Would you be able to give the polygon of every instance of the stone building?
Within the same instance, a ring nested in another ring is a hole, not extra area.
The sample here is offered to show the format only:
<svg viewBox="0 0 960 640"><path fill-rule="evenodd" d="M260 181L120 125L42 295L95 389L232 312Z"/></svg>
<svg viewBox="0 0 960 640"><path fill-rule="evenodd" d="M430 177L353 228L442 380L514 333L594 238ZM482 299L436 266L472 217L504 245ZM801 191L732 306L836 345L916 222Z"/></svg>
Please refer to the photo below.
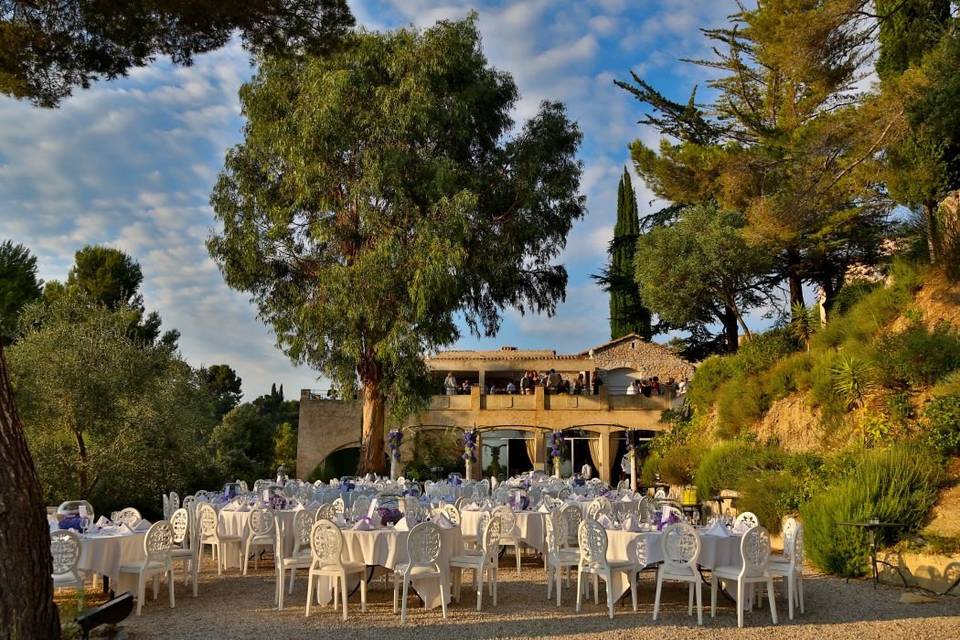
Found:
<svg viewBox="0 0 960 640"><path fill-rule="evenodd" d="M409 418L403 426L406 434L425 429L477 430L481 440L480 451L488 457L491 444L507 449L508 469L545 468L547 464L547 433L560 430L569 442L565 472L579 471L583 462L605 481L616 481L620 457L626 452L627 434L634 431L633 438L647 439L665 426L660 423L660 413L674 403L676 386L668 383L691 377L694 367L667 348L632 334L576 354L559 354L552 350L523 350L512 347L489 351L442 351L425 361L433 375L436 390L425 410ZM298 471L305 478L316 465L335 452L359 446L361 427L361 403L327 398L326 394L305 390L301 393L298 450ZM549 393L540 385L529 395L505 393L510 381L519 391L522 374L530 370L544 373L554 370L571 383L580 375L586 387L583 393ZM656 378L662 383L661 393L627 395L627 386L635 380ZM451 372L459 383L470 382L470 392L447 395L443 381ZM478 472L485 468L489 458L484 456L476 467ZM412 458L413 451L404 451L405 462Z"/></svg>

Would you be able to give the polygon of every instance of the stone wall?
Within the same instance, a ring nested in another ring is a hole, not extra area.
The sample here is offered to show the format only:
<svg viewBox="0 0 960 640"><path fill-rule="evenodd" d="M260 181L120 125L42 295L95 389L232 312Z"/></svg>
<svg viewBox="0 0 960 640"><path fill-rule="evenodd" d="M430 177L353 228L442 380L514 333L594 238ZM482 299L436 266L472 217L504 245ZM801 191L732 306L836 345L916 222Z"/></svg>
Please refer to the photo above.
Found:
<svg viewBox="0 0 960 640"><path fill-rule="evenodd" d="M628 368L644 372L649 375L658 375L662 382L672 377L678 381L692 377L695 367L678 356L671 350L661 345L646 341L638 337L634 337L612 342L592 350L592 356L596 367L605 370Z"/></svg>
<svg viewBox="0 0 960 640"><path fill-rule="evenodd" d="M304 390L301 394L298 435L297 462L298 477L307 478L316 466L334 451L349 446L359 446L362 429L362 402L356 401L321 399L310 395L309 391Z"/></svg>

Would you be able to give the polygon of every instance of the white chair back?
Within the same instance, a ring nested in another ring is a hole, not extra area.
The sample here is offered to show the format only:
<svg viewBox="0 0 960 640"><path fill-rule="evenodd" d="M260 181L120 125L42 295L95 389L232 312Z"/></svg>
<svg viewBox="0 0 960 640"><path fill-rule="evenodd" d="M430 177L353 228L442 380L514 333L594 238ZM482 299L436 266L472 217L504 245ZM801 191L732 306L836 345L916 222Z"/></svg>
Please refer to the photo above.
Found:
<svg viewBox="0 0 960 640"><path fill-rule="evenodd" d="M557 511L553 511L545 515L544 519L545 525L545 534L548 553L555 556L559 554L560 550L567 544L569 536L567 526L567 520L561 512Z"/></svg>
<svg viewBox="0 0 960 640"><path fill-rule="evenodd" d="M453 525L458 526L461 524L461 515L458 507L452 504L445 504L439 508L440 513L445 516L447 520L451 522Z"/></svg>
<svg viewBox="0 0 960 640"><path fill-rule="evenodd" d="M172 491L169 495L170 507L171 513L177 509L181 506L180 502L180 498L177 493Z"/></svg>
<svg viewBox="0 0 960 640"><path fill-rule="evenodd" d="M566 521L566 526L567 536L562 542L563 546L568 546L570 542L571 537L578 535L579 527L582 520L582 511L578 505L567 505L562 508L560 512Z"/></svg>
<svg viewBox="0 0 960 640"><path fill-rule="evenodd" d="M676 523L668 526L663 530L661 537L662 552L665 568L672 573L680 573L684 574L696 571L701 547L701 540L695 528L685 523Z"/></svg>
<svg viewBox="0 0 960 640"><path fill-rule="evenodd" d="M734 528L735 530L747 528L746 529L755 527L760 524L758 518L753 512L746 511L739 514L734 521Z"/></svg>
<svg viewBox="0 0 960 640"><path fill-rule="evenodd" d="M740 575L746 577L759 577L765 574L770 554L770 541L769 534L763 526L756 526L751 528L744 534L740 545L742 565Z"/></svg>
<svg viewBox="0 0 960 640"><path fill-rule="evenodd" d="M354 521L358 520L367 515L370 507L371 501L370 497L365 495L360 495L355 497L351 508L351 514Z"/></svg>
<svg viewBox="0 0 960 640"><path fill-rule="evenodd" d="M303 509L295 513L292 525L293 529L294 548L291 555L295 556L303 549L310 548L310 538L311 530L316 521L314 513L309 510ZM282 549L282 538L281 545L278 549ZM277 527L278 531L281 527Z"/></svg>
<svg viewBox="0 0 960 640"><path fill-rule="evenodd" d="M600 569L607 568L607 557L608 539L605 529L595 520L588 518L579 523L578 538L580 553L580 566L588 566Z"/></svg>
<svg viewBox="0 0 960 640"><path fill-rule="evenodd" d="M323 518L316 521L311 530L310 539L312 562L312 569L321 569L329 567L338 567L342 565L341 555L343 544L342 532L333 521Z"/></svg>
<svg viewBox="0 0 960 640"><path fill-rule="evenodd" d="M492 515L500 518L501 524L501 538L509 538L514 536L516 523L516 515L510 507L502 505L493 508Z"/></svg>
<svg viewBox="0 0 960 640"><path fill-rule="evenodd" d="M656 510L656 504L654 499L649 496L644 496L637 502L636 511L641 522L649 524L653 523Z"/></svg>
<svg viewBox="0 0 960 640"><path fill-rule="evenodd" d="M201 539L216 538L218 533L219 517L215 509L210 505L206 503L198 503L196 510Z"/></svg>
<svg viewBox="0 0 960 640"><path fill-rule="evenodd" d="M132 507L127 507L116 513L113 521L118 524L124 524L131 528L132 528L142 519L138 510Z"/></svg>
<svg viewBox="0 0 960 640"><path fill-rule="evenodd" d="M411 570L415 567L426 567L437 572L441 572L437 562L440 554L442 541L439 526L429 522L422 522L411 529L407 539L408 558Z"/></svg>
<svg viewBox="0 0 960 640"><path fill-rule="evenodd" d="M252 509L248 521L249 535L255 538L260 538L268 536L273 532L275 524L275 518L273 513L270 509L263 507Z"/></svg>
<svg viewBox="0 0 960 640"><path fill-rule="evenodd" d="M169 496L166 494L162 494L162 506L163 518L169 520L171 514Z"/></svg>
<svg viewBox="0 0 960 640"><path fill-rule="evenodd" d="M602 514L611 515L612 508L609 500L604 497L598 497L591 502L588 506L586 515L588 519L595 520Z"/></svg>
<svg viewBox="0 0 960 640"><path fill-rule="evenodd" d="M51 551L53 562L53 576L76 576L81 550L80 538L76 533L66 530L56 530L51 533Z"/></svg>
<svg viewBox="0 0 960 640"><path fill-rule="evenodd" d="M190 519L189 512L183 508L179 508L170 515L169 522L173 532L173 544L184 547L190 544L188 538L190 535Z"/></svg>
<svg viewBox="0 0 960 640"><path fill-rule="evenodd" d="M335 517L332 519L342 518L345 512L345 505L344 501L342 497L338 497L332 501L331 506L331 512Z"/></svg>
<svg viewBox="0 0 960 640"><path fill-rule="evenodd" d="M144 538L145 565L155 562L163 562L169 564L171 559L171 551L173 544L173 530L168 522L161 520L151 526Z"/></svg>

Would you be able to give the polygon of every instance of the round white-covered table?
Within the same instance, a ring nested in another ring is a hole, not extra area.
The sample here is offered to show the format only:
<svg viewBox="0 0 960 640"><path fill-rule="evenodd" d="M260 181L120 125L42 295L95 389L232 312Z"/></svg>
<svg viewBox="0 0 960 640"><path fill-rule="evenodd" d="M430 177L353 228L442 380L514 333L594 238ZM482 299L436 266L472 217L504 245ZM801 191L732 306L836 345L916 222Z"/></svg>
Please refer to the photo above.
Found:
<svg viewBox="0 0 960 640"><path fill-rule="evenodd" d="M144 543L145 532L120 533L116 532L90 532L80 536L81 551L78 565L81 572L91 572L110 578L112 591L119 593L126 591L136 592L137 576L130 573L120 574L120 565L141 563L145 560Z"/></svg>
<svg viewBox="0 0 960 640"><path fill-rule="evenodd" d="M250 510L231 510L224 508L219 511L220 517L219 534L224 535L238 535L243 540L247 534L247 528L250 516ZM288 510L278 510L273 511L284 531L284 544L283 557L289 557L293 550L295 534L293 527L293 520L297 511L303 510L301 506L296 509ZM226 567L242 567L242 557L235 545L227 545L224 557Z"/></svg>
<svg viewBox="0 0 960 640"><path fill-rule="evenodd" d="M535 549L541 553L544 548L544 522L545 512L535 511L515 511L517 535L524 544ZM478 531L482 510L461 510L461 524L464 536L476 536L483 533Z"/></svg>
<svg viewBox="0 0 960 640"><path fill-rule="evenodd" d="M660 531L642 532L635 532L606 529L608 541L607 559L612 562L634 561L642 565L650 565L663 561L661 541L662 535ZM710 570L718 566L740 566L740 542L743 536L732 534L726 537L699 532L701 543L700 555L698 561L699 567ZM630 588L627 576L622 572L613 574L613 582L611 586L615 600L620 598ZM638 540L643 540L645 557L644 562L639 562L638 553Z"/></svg>
<svg viewBox="0 0 960 640"><path fill-rule="evenodd" d="M391 571L399 564L408 562L407 541L409 530L398 530L392 527L382 527L371 530L341 529L344 539L343 559L347 562L361 563L370 567L382 567ZM463 547L460 527L445 528L441 528L441 548L438 563L441 569L449 572L449 559L459 553ZM413 579L411 584L423 600L427 609L439 607L442 601L439 581L435 578ZM329 602L332 597L332 582L320 576L318 590L321 602Z"/></svg>

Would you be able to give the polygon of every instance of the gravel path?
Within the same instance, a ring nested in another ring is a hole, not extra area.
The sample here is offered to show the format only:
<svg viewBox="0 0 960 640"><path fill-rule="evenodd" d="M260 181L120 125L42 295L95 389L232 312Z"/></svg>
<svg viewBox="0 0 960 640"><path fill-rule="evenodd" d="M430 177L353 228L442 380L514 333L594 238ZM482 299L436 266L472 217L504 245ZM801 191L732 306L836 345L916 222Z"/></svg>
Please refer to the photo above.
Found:
<svg viewBox="0 0 960 640"><path fill-rule="evenodd" d="M318 638L385 640L500 638L655 638L661 640L716 637L772 639L895 638L947 640L960 637L960 597L942 597L928 604L900 604L901 589L881 585L876 591L866 580L849 582L825 576L810 576L805 579L806 613L787 621L786 603L778 583L778 609L780 624L773 627L766 607L745 615L745 629L737 629L735 608L721 598L716 619L709 619L709 586L704 585L704 626L698 629L695 616L687 617L685 586L665 588L660 621L651 621L655 583L652 573L645 573L639 589L639 612L631 612L629 597L616 607L614 620L607 618L605 605L586 604L581 614L574 613L574 589L565 589L563 605L559 609L545 600L545 575L541 564L531 556L525 557L522 576L517 578L510 555L501 561L498 607L493 608L485 595L483 612L476 612L474 592L465 587L461 603L452 604L446 621L439 610L423 611L412 600L407 625L400 627L399 616L392 613L392 590L378 581L369 590L367 612L360 613L358 592L349 602L349 619L344 623L331 606L314 607L309 618L304 617L306 582L301 573L283 611L273 607L274 579L269 563L244 578L234 569L218 578L212 564L203 567L198 598L194 599L179 579L176 592L177 608L172 610L165 605L165 587L161 587L159 601L146 601L141 618L132 617L123 625L132 640L163 638L233 639Z"/></svg>

